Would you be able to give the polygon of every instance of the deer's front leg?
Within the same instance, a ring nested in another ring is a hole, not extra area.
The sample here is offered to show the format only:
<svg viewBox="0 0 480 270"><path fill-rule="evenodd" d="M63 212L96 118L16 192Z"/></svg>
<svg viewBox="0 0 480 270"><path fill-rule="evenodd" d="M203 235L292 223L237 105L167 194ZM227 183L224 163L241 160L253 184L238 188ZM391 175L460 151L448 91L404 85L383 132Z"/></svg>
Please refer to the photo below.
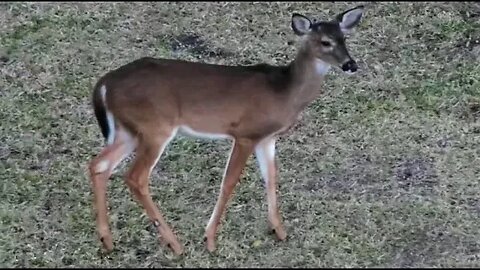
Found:
<svg viewBox="0 0 480 270"><path fill-rule="evenodd" d="M253 151L253 143L249 141L238 141L234 143L229 159L228 158L227 165L225 170L221 186L221 190L214 209L206 229L205 237L207 248L212 253L215 249L215 239L218 226L221 218L226 208L226 206L234 189L238 182L241 174L249 157Z"/></svg>
<svg viewBox="0 0 480 270"><path fill-rule="evenodd" d="M272 229L275 233L278 239L282 240L286 239L287 234L282 223L278 208L276 191L277 185L277 170L275 162L275 138L269 138L264 140L257 145L255 149L256 156L260 169L263 178L265 183L267 196L268 206L268 218L270 225Z"/></svg>

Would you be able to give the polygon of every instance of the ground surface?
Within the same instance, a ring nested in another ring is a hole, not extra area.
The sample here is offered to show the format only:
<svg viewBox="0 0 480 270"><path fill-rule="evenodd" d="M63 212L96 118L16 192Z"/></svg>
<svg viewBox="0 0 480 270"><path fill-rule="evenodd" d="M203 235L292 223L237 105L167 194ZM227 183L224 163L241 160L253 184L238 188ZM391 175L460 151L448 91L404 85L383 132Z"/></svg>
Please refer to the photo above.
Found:
<svg viewBox="0 0 480 270"><path fill-rule="evenodd" d="M227 267L345 267L480 266L480 64L480 5L476 3L370 3L358 31L347 41L350 51L362 68L354 77L333 71L325 83L325 94L307 108L301 121L289 135L280 139L278 145L280 206L289 236L288 241L279 243L267 232L266 199L255 159L251 159L233 198L218 236L217 253L208 255L202 241L203 232L214 206L229 146L227 141L212 142L178 137L171 145L154 170L151 182L154 198L185 246L185 256L177 258L160 246L142 208L132 198L122 178L126 163L122 163L109 185L110 215L116 250L110 255L102 254L95 232L90 184L86 176L87 162L101 149L103 142L90 106L91 89L97 78L105 72L142 56L166 57L227 64L266 62L285 65L295 54L295 38L290 28L291 12L301 12L319 19L328 18L356 4L343 3L191 3L0 3L0 202L0 267L38 266Z"/></svg>

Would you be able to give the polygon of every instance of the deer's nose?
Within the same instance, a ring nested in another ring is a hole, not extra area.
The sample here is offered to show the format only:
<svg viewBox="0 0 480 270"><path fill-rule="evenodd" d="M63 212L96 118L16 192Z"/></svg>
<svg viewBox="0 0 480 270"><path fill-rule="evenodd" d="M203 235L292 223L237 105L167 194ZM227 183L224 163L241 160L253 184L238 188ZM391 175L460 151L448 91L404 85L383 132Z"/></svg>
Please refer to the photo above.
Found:
<svg viewBox="0 0 480 270"><path fill-rule="evenodd" d="M354 60L350 60L348 61L341 66L343 67L341 67L343 71L347 71L356 72L358 68L357 64Z"/></svg>

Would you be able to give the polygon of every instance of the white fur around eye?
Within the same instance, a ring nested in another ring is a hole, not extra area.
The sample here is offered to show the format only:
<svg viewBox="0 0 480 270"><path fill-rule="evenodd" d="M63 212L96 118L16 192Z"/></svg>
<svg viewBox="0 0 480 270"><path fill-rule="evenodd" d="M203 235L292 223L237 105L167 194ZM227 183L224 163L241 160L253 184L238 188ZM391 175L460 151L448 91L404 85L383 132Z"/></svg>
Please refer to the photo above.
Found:
<svg viewBox="0 0 480 270"><path fill-rule="evenodd" d="M324 51L332 51L336 44L331 40L322 40L321 39L320 44L322 47Z"/></svg>
<svg viewBox="0 0 480 270"><path fill-rule="evenodd" d="M323 46L323 51L328 52L332 52L334 48L335 47L331 46L327 47Z"/></svg>
<svg viewBox="0 0 480 270"><path fill-rule="evenodd" d="M326 38L322 38L319 43L323 52L329 52L333 51L333 50L336 45L336 44L333 40Z"/></svg>

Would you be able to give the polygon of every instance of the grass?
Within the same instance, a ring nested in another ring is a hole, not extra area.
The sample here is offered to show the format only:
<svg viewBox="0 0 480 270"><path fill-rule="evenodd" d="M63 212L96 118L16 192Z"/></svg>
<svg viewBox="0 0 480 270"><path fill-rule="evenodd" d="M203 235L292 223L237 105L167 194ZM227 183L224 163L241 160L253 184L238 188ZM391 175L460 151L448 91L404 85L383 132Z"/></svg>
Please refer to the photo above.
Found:
<svg viewBox="0 0 480 270"><path fill-rule="evenodd" d="M0 179L0 267L378 267L480 267L480 165L480 111L479 26L480 6L475 2L451 3L368 3L367 13L357 31L348 41L350 51L362 68L356 76L347 76L334 70L325 81L325 93L306 109L296 127L278 142L280 207L289 238L281 243L267 232L266 199L255 159L250 160L228 209L217 239L217 252L207 253L202 241L203 232L214 206L229 146L225 141L213 142L177 137L154 170L151 180L153 197L185 246L185 256L176 257L160 246L142 208L134 201L123 182L124 162L109 184L110 219L117 250L107 255L102 253L95 232L90 184L86 175L87 162L100 151L103 142L90 105L91 87L102 73L143 56L165 57L224 64L267 62L273 64L286 64L295 54L294 36L290 28L290 14L298 11L322 20L359 3L258 2L202 3L10 3L0 4ZM178 41L194 37L191 47L178 47Z"/></svg>

